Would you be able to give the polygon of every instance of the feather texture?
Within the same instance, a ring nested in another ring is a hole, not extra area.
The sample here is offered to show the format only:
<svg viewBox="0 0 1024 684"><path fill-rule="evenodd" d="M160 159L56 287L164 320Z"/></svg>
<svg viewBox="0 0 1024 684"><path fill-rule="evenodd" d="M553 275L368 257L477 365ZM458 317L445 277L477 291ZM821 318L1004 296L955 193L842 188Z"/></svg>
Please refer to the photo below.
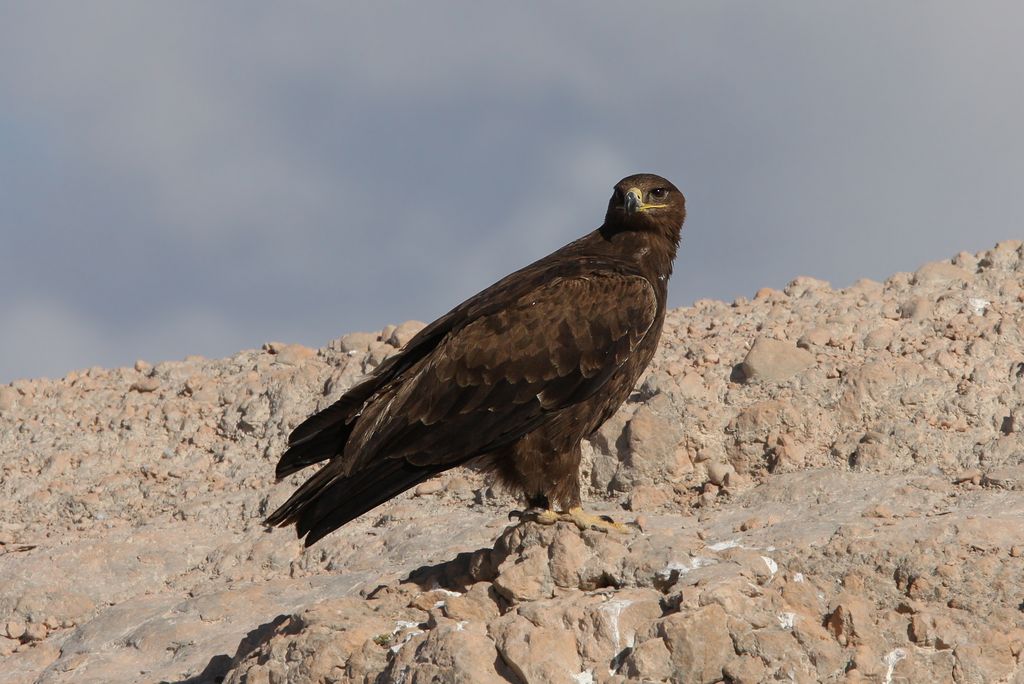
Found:
<svg viewBox="0 0 1024 684"><path fill-rule="evenodd" d="M277 467L278 479L326 459L328 464L308 480L266 521L271 525L293 525L308 544L430 476L474 459L494 470L502 481L531 497L542 495L567 505L579 504L579 441L598 428L623 402L655 351L664 318L667 287L685 213L684 197L667 180L643 174L619 182L602 227L496 283L427 326L396 354L330 406L297 426ZM647 191L664 188L668 198L645 213L631 214L620 199L631 188Z"/></svg>

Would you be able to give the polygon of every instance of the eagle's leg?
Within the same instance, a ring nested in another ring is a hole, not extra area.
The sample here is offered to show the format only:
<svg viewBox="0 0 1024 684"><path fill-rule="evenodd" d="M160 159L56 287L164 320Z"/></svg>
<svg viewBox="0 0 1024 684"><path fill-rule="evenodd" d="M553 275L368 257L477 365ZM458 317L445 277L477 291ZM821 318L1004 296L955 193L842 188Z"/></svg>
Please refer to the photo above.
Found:
<svg viewBox="0 0 1024 684"><path fill-rule="evenodd" d="M581 530L591 529L608 532L629 532L623 524L615 522L610 516L591 513L586 512L581 506L573 506L565 511L558 511L552 510L546 497L531 497L528 501L530 508L524 511L513 510L509 512L509 520L515 518L522 522L534 522L539 524L550 525L560 522L566 522L574 524Z"/></svg>

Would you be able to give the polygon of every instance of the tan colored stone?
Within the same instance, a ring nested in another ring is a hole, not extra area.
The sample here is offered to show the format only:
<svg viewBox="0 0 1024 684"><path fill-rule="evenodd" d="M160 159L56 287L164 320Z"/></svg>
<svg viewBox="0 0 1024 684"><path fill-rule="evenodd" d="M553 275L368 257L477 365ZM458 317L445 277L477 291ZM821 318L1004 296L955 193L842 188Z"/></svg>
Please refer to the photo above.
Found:
<svg viewBox="0 0 1024 684"><path fill-rule="evenodd" d="M630 493L628 504L629 511L650 511L666 504L671 500L670 491L666 491L666 487L660 487L648 485L637 485Z"/></svg>
<svg viewBox="0 0 1024 684"><path fill-rule="evenodd" d="M429 632L421 641L410 643L400 648L385 672L390 675L386 681L417 681L450 682L457 684L475 684L479 682L501 681L503 678L495 667L502 662L493 642L489 639L483 625L471 625L444 621Z"/></svg>
<svg viewBox="0 0 1024 684"><path fill-rule="evenodd" d="M497 576L494 580L494 585L497 591L512 602L536 600L551 596L553 588L552 578L548 566L547 550L542 547L531 547L520 557L511 556L499 566Z"/></svg>
<svg viewBox="0 0 1024 684"><path fill-rule="evenodd" d="M484 624L498 617L500 613L498 605L498 598L491 584L487 582L477 582L460 596L446 597L443 610L446 616L456 621L474 621Z"/></svg>
<svg viewBox="0 0 1024 684"><path fill-rule="evenodd" d="M495 641L502 658L524 684L576 684L575 676L583 670L577 651L577 645L572 632L560 627L539 627L520 616L516 617L499 628Z"/></svg>
<svg viewBox="0 0 1024 684"><path fill-rule="evenodd" d="M154 377L146 377L132 383L130 389L137 392L142 393L155 392L160 386L160 382L158 378Z"/></svg>
<svg viewBox="0 0 1024 684"><path fill-rule="evenodd" d="M638 679L643 678L656 681L666 681L672 676L673 670L670 652L663 638L653 638L642 642L633 649L624 662L624 671L627 676Z"/></svg>
<svg viewBox="0 0 1024 684"><path fill-rule="evenodd" d="M676 613L665 618L658 623L658 633L665 641L670 652L673 669L673 680L682 684L710 684L722 679L723 669L734 653L724 610L718 604L711 604L691 613Z"/></svg>
<svg viewBox="0 0 1024 684"><path fill-rule="evenodd" d="M756 339L741 365L745 380L752 382L762 381L771 382L781 382L814 365L814 357L805 350L790 343L761 337Z"/></svg>
<svg viewBox="0 0 1024 684"><path fill-rule="evenodd" d="M828 329L822 328L811 328L804 333L797 341L797 346L801 348L809 350L815 347L824 347L829 341L831 337L831 333Z"/></svg>
<svg viewBox="0 0 1024 684"><path fill-rule="evenodd" d="M872 640L875 630L870 618L871 612L864 600L846 592L834 602L834 607L827 617L826 624L841 646L845 646Z"/></svg>
<svg viewBox="0 0 1024 684"><path fill-rule="evenodd" d="M427 325L419 321L406 321L395 328L388 337L384 337L391 346L398 348L402 348L421 330Z"/></svg>
<svg viewBox="0 0 1024 684"><path fill-rule="evenodd" d="M919 285L926 284L944 284L952 282L960 282L969 283L973 281L973 275L965 270L948 262L931 262L920 267L914 274L914 283Z"/></svg>
<svg viewBox="0 0 1024 684"><path fill-rule="evenodd" d="M46 625L40 622L29 623L26 627L22 636L22 639L29 642L40 641L46 638L48 631Z"/></svg>
<svg viewBox="0 0 1024 684"><path fill-rule="evenodd" d="M559 525L548 552L550 572L551 577L556 586L567 588L576 588L580 586L581 572L591 556L591 552L575 529L568 525Z"/></svg>
<svg viewBox="0 0 1024 684"><path fill-rule="evenodd" d="M8 620L5 625L5 633L8 638L13 639L19 639L26 633L26 624L19 620Z"/></svg>

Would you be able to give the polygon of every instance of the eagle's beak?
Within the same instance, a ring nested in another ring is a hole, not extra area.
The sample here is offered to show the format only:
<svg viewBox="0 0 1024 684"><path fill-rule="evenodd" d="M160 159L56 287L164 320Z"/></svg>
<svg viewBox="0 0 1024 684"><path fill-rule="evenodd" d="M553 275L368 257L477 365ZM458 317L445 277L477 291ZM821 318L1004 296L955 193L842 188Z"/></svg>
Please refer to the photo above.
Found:
<svg viewBox="0 0 1024 684"><path fill-rule="evenodd" d="M625 194L624 207L627 215L632 215L642 208L643 204L642 197L642 192L636 188L632 188Z"/></svg>

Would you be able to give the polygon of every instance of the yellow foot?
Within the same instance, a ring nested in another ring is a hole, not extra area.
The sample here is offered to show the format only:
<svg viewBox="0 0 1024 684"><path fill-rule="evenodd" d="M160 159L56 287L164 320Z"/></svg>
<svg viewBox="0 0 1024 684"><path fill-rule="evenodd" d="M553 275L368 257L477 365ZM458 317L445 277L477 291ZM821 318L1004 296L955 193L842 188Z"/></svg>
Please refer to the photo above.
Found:
<svg viewBox="0 0 1024 684"><path fill-rule="evenodd" d="M510 521L515 518L522 522L534 522L539 524L548 525L554 524L560 520L562 514L549 509L531 508L524 511L515 510L509 511L508 518Z"/></svg>
<svg viewBox="0 0 1024 684"><path fill-rule="evenodd" d="M523 522L534 522L539 524L550 525L560 522L568 522L574 524L581 530L592 529L607 532L628 532L628 527L616 522L610 516L588 513L578 506L565 511L555 511L548 509L529 509L525 511L511 511L508 516L510 520L516 518Z"/></svg>
<svg viewBox="0 0 1024 684"><path fill-rule="evenodd" d="M625 525L615 522L610 516L588 513L579 507L574 507L567 512L562 514L562 519L575 524L581 530L593 529L598 531L627 533L628 531Z"/></svg>

